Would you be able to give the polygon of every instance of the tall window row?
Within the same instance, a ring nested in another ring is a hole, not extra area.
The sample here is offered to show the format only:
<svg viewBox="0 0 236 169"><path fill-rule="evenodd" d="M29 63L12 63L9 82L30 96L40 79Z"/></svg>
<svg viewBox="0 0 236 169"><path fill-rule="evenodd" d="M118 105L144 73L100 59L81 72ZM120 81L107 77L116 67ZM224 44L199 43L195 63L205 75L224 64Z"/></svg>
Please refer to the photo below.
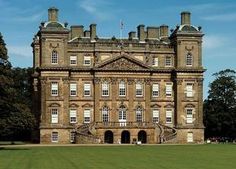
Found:
<svg viewBox="0 0 236 169"><path fill-rule="evenodd" d="M125 81L120 81L118 85L118 95L121 97L125 97L127 94L127 85ZM110 84L107 82L103 82L101 85L101 95L102 97L106 97L110 95ZM143 97L144 95L144 86L141 82L137 82L135 85L135 96L138 97ZM160 84L158 83L153 83L151 86L151 95L154 99L155 98L160 96ZM194 97L194 83L186 83L185 86L185 93L186 97ZM90 97L92 92L91 83L87 82L83 84L83 96L88 97L89 95ZM173 84L171 83L166 83L165 86L165 92L164 90L165 97L173 97ZM51 96L58 96L59 92L59 86L58 82L51 82ZM70 96L77 96L78 94L77 88L77 83L73 82L69 84L69 90Z"/></svg>

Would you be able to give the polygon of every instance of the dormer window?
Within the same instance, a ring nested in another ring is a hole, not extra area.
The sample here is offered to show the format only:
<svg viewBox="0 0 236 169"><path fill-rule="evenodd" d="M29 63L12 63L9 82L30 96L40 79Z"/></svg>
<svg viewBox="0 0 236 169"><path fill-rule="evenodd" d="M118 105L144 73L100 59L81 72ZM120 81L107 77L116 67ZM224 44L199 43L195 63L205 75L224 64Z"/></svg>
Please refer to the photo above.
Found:
<svg viewBox="0 0 236 169"><path fill-rule="evenodd" d="M57 51L53 50L55 51L52 51L51 58L51 63L54 64L58 64L58 55Z"/></svg>
<svg viewBox="0 0 236 169"><path fill-rule="evenodd" d="M191 53L188 53L186 56L186 66L193 66L193 57Z"/></svg>

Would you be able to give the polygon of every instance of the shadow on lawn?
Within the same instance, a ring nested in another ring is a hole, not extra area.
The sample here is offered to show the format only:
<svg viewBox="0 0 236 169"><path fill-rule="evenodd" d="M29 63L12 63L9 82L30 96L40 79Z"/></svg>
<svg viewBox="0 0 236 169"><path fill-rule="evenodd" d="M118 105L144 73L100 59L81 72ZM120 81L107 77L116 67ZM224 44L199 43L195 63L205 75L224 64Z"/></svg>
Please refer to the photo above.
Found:
<svg viewBox="0 0 236 169"><path fill-rule="evenodd" d="M25 148L11 147L0 147L0 151L3 150L16 150L14 151L23 150L30 150L30 148Z"/></svg>

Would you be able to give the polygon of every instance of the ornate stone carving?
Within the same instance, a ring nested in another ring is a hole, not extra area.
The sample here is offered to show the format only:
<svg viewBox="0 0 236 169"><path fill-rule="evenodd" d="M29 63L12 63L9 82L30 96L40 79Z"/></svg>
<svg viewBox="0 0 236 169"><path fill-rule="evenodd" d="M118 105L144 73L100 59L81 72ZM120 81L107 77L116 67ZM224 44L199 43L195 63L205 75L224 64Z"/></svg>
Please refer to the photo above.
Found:
<svg viewBox="0 0 236 169"><path fill-rule="evenodd" d="M140 70L144 69L143 67L132 62L125 58L121 58L117 60L106 65L102 67L102 69L113 70Z"/></svg>
<svg viewBox="0 0 236 169"><path fill-rule="evenodd" d="M114 84L116 84L117 80L117 78L112 77L111 79L111 83Z"/></svg>
<svg viewBox="0 0 236 169"><path fill-rule="evenodd" d="M134 83L134 79L130 78L127 79L128 85L132 85Z"/></svg>
<svg viewBox="0 0 236 169"><path fill-rule="evenodd" d="M203 84L204 79L203 78L199 78L198 80L197 78L197 82L199 86L202 86Z"/></svg>
<svg viewBox="0 0 236 169"><path fill-rule="evenodd" d="M183 79L176 79L177 86L178 85L182 85L183 81Z"/></svg>
<svg viewBox="0 0 236 169"><path fill-rule="evenodd" d="M144 80L147 85L150 85L151 81L151 79L149 78L145 78L145 80Z"/></svg>

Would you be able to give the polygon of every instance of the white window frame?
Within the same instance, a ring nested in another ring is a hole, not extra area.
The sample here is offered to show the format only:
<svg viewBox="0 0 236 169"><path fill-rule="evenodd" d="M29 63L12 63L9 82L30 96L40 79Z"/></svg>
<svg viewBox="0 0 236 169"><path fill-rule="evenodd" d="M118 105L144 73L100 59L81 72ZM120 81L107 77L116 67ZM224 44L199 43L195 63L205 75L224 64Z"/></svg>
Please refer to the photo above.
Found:
<svg viewBox="0 0 236 169"><path fill-rule="evenodd" d="M193 90L194 84L192 83L186 83L186 97L194 97L194 93Z"/></svg>
<svg viewBox="0 0 236 169"><path fill-rule="evenodd" d="M109 84L107 82L103 82L102 85L102 96L109 96Z"/></svg>
<svg viewBox="0 0 236 169"><path fill-rule="evenodd" d="M58 121L59 114L59 110L56 108L52 108L51 111L51 123L53 124L57 124L59 120Z"/></svg>
<svg viewBox="0 0 236 169"><path fill-rule="evenodd" d="M173 120L172 118L173 116L173 110L171 109L166 109L166 124L171 124Z"/></svg>
<svg viewBox="0 0 236 169"><path fill-rule="evenodd" d="M70 65L77 65L77 56L73 55L71 56L70 57Z"/></svg>
<svg viewBox="0 0 236 169"><path fill-rule="evenodd" d="M152 117L153 123L159 123L160 110L158 109L153 109L152 112Z"/></svg>
<svg viewBox="0 0 236 169"><path fill-rule="evenodd" d="M86 66L90 66L91 64L91 56L84 56L84 65Z"/></svg>
<svg viewBox="0 0 236 169"><path fill-rule="evenodd" d="M159 97L159 84L158 83L154 83L153 85L152 83L152 97Z"/></svg>
<svg viewBox="0 0 236 169"><path fill-rule="evenodd" d="M58 142L59 138L59 133L54 131L51 133L51 142Z"/></svg>
<svg viewBox="0 0 236 169"><path fill-rule="evenodd" d="M109 108L106 106L105 105L102 109L102 121L105 122L109 122Z"/></svg>
<svg viewBox="0 0 236 169"><path fill-rule="evenodd" d="M126 121L127 117L126 111L127 111L125 107L124 106L120 106L119 111L119 121Z"/></svg>
<svg viewBox="0 0 236 169"><path fill-rule="evenodd" d="M186 56L186 66L190 66L189 67L193 66L193 57L191 53L188 53Z"/></svg>
<svg viewBox="0 0 236 169"><path fill-rule="evenodd" d="M53 50L51 54L51 64L58 64L58 52L54 50Z"/></svg>
<svg viewBox="0 0 236 169"><path fill-rule="evenodd" d="M165 67L172 67L172 63L173 65L172 61L172 57L170 56L166 56L165 59Z"/></svg>
<svg viewBox="0 0 236 169"><path fill-rule="evenodd" d="M70 96L77 96L77 84L75 83L70 83Z"/></svg>
<svg viewBox="0 0 236 169"><path fill-rule="evenodd" d="M119 84L119 96L123 97L126 96L126 83L124 81L120 81Z"/></svg>
<svg viewBox="0 0 236 169"><path fill-rule="evenodd" d="M158 57L153 57L153 59L152 66L153 66L157 67L158 65Z"/></svg>
<svg viewBox="0 0 236 169"><path fill-rule="evenodd" d="M165 93L166 97L172 97L172 92L173 94L172 87L172 83L166 83L165 88Z"/></svg>
<svg viewBox="0 0 236 169"><path fill-rule="evenodd" d="M91 110L89 109L84 109L84 123L90 123L91 121Z"/></svg>
<svg viewBox="0 0 236 169"><path fill-rule="evenodd" d="M51 96L58 96L58 89L59 85L58 82L51 82Z"/></svg>
<svg viewBox="0 0 236 169"><path fill-rule="evenodd" d="M77 110L75 109L70 109L70 113L69 111L70 115L70 123L72 124L77 123Z"/></svg>
<svg viewBox="0 0 236 169"><path fill-rule="evenodd" d="M90 96L91 96L91 84L89 83L84 83L84 96L87 96L85 97Z"/></svg>
<svg viewBox="0 0 236 169"><path fill-rule="evenodd" d="M188 143L192 143L193 141L193 132L188 132L187 135L187 141Z"/></svg>
<svg viewBox="0 0 236 169"><path fill-rule="evenodd" d="M143 84L139 82L137 83L136 83L135 87L136 85L136 91L135 94L136 92L136 97L142 97L143 95Z"/></svg>
<svg viewBox="0 0 236 169"><path fill-rule="evenodd" d="M73 143L75 142L76 136L76 132L72 131L71 133L70 131L70 142Z"/></svg>
<svg viewBox="0 0 236 169"><path fill-rule="evenodd" d="M136 112L136 122L142 122L143 120L143 109L141 107L137 107Z"/></svg>
<svg viewBox="0 0 236 169"><path fill-rule="evenodd" d="M193 115L194 109L192 108L186 108L186 123L188 124L192 124L193 122Z"/></svg>

